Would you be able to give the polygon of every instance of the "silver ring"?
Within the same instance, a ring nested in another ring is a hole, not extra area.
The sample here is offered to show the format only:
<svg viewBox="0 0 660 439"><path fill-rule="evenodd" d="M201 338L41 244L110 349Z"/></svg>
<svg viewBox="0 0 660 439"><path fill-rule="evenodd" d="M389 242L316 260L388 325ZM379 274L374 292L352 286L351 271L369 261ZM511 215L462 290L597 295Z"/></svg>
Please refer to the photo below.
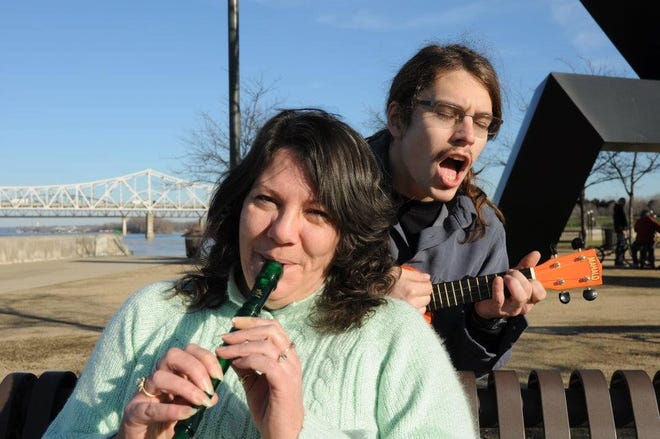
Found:
<svg viewBox="0 0 660 439"><path fill-rule="evenodd" d="M278 362L282 362L287 360L287 354L291 348L295 347L295 346L294 342L291 342L289 346L283 351L280 354L278 358Z"/></svg>
<svg viewBox="0 0 660 439"><path fill-rule="evenodd" d="M147 391L145 385L146 381L146 377L139 377L137 381L137 386L138 392L141 392L148 397L153 398L157 397L158 396Z"/></svg>

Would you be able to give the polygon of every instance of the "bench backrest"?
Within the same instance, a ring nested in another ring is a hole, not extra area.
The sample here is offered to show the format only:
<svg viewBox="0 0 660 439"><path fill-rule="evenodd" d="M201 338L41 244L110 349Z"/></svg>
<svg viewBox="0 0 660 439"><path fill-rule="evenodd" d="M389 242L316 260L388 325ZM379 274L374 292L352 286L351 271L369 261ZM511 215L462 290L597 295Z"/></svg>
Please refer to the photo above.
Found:
<svg viewBox="0 0 660 439"><path fill-rule="evenodd" d="M572 372L568 386L564 386L560 372L555 370L531 371L526 384L521 384L518 373L512 370L499 370L491 373L485 383L478 382L472 372L459 372L473 411L475 422L483 438L505 438L510 439L531 437L548 438L568 438L572 437L656 439L660 437L660 370L656 372L653 381L644 370L620 370L615 372L608 383L603 373L598 370L577 370ZM0 439L37 439L41 437L52 420L56 417L74 388L78 376L69 371L47 371L38 377L33 374L17 372L7 375L0 384Z"/></svg>

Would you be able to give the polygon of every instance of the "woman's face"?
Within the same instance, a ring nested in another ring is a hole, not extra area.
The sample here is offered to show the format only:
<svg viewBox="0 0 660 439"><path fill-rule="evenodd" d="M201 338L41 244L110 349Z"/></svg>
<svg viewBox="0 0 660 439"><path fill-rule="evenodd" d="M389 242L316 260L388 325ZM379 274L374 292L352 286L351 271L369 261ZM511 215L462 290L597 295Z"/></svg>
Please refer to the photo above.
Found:
<svg viewBox="0 0 660 439"><path fill-rule="evenodd" d="M239 239L241 266L248 287L252 288L256 277L266 259L276 260L283 264L283 273L275 291L271 293L266 305L269 309L277 309L307 297L323 283L339 242L339 233L330 221L325 207L318 202L305 170L301 166L294 152L286 148L276 152L271 163L256 180L243 203L239 227Z"/></svg>

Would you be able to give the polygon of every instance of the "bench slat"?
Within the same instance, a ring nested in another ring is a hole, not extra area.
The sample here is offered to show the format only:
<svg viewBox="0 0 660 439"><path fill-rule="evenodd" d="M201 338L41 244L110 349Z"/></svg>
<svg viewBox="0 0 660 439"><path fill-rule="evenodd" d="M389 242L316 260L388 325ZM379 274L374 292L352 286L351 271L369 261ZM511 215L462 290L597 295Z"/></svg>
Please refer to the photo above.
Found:
<svg viewBox="0 0 660 439"><path fill-rule="evenodd" d="M479 400L477 390L477 386L475 373L472 371L459 371L459 378L468 399L468 402L470 406L474 421L476 430L480 429L479 428Z"/></svg>
<svg viewBox="0 0 660 439"><path fill-rule="evenodd" d="M489 381L489 386L494 386L496 394L497 408L500 437L513 439L518 438L524 439L525 435L522 400L519 381L516 372L511 370L496 370L491 373Z"/></svg>
<svg viewBox="0 0 660 439"><path fill-rule="evenodd" d="M528 381L528 388L539 390L541 401L545 439L566 439L571 437L565 390L561 375L558 371L548 370L537 370L531 372Z"/></svg>
<svg viewBox="0 0 660 439"><path fill-rule="evenodd" d="M576 370L571 374L569 387L575 388L579 388L583 391L591 437L605 439L616 439L617 435L615 426L611 402L607 382L601 370Z"/></svg>
<svg viewBox="0 0 660 439"><path fill-rule="evenodd" d="M52 421L57 415L70 395L77 381L77 375L70 371L48 371L41 374L33 387L31 392L30 403L27 410L27 417L30 421L25 424L22 437L24 439L40 439L43 435Z"/></svg>
<svg viewBox="0 0 660 439"><path fill-rule="evenodd" d="M613 374L610 385L610 389L625 388L628 397L627 400L622 402L626 407L631 407L632 415L637 434L637 439L657 439L660 435L660 419L657 401L653 386L649 377L645 372L637 370L618 370Z"/></svg>

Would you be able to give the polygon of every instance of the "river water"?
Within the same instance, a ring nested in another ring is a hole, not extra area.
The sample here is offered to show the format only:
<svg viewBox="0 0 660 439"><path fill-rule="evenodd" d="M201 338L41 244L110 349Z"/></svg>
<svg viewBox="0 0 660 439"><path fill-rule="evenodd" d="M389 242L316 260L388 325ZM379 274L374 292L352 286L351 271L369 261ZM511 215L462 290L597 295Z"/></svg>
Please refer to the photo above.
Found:
<svg viewBox="0 0 660 439"><path fill-rule="evenodd" d="M147 240L143 234L129 234L124 237L124 241L135 256L158 256L185 257L185 238L179 233L174 234L156 234L153 239ZM17 233L15 228L11 227L0 227L0 236L31 236L31 233ZM38 234L33 234L33 236L41 236Z"/></svg>
<svg viewBox="0 0 660 439"><path fill-rule="evenodd" d="M156 234L154 238L150 240L146 239L143 234L129 234L124 237L124 241L135 256L162 256L185 257L185 238L178 234Z"/></svg>

